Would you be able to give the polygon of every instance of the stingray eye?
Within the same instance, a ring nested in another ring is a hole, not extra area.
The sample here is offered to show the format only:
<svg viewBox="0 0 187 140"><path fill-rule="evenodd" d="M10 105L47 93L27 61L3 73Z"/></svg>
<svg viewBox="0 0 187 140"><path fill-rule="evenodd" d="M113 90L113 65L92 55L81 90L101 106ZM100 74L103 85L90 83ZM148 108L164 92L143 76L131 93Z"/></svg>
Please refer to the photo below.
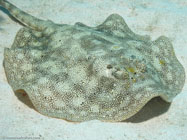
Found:
<svg viewBox="0 0 187 140"><path fill-rule="evenodd" d="M43 54L42 53L41 58L45 58L45 55Z"/></svg>
<svg viewBox="0 0 187 140"><path fill-rule="evenodd" d="M107 67L107 69L112 69L113 68L111 64L108 64Z"/></svg>

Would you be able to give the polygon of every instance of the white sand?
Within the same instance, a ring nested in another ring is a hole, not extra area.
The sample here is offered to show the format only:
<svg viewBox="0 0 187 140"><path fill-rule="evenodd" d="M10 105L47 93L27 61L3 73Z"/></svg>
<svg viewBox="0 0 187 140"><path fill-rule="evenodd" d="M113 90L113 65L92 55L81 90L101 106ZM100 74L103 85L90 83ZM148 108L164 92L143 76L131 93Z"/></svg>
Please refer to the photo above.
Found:
<svg viewBox="0 0 187 140"><path fill-rule="evenodd" d="M7 83L2 64L3 58L3 51L5 47L10 47L13 42L16 33L21 26L0 10L0 139L25 139L66 140L187 140L187 83L182 91L174 100L171 105L168 104L159 99L154 100L150 103L139 113L128 122L116 123L106 123L98 121L92 121L80 123L71 123L63 120L47 117L40 114L25 104L17 98L11 88ZM23 10L33 15L43 19L50 19L57 23L73 24L78 21L91 26L95 26L103 22L108 15L112 13L117 13L123 16L130 28L136 33L150 35L153 40L162 35L164 35L170 38L172 42L178 58L185 68L187 74L187 4L186 0L140 0L111 0L39 0L8 0Z"/></svg>

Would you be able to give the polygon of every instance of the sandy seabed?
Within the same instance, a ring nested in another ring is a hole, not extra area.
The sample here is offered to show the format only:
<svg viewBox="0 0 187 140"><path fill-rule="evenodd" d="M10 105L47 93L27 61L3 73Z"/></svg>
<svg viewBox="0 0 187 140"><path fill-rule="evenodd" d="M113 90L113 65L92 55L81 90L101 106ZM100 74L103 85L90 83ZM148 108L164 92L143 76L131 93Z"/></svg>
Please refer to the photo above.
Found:
<svg viewBox="0 0 187 140"><path fill-rule="evenodd" d="M155 98L144 107L141 111L131 118L126 121L118 123L108 123L95 120L81 123L72 123L59 119L52 118L44 116L37 112L28 104L25 96L15 94L7 82L2 63L3 61L3 54L4 48L9 48L12 44L17 31L23 26L13 20L5 13L3 8L0 8L0 140L13 139L24 139L65 140L147 140L187 140L187 85L186 83L181 93L175 98L171 104L166 103L159 98ZM187 74L187 1L185 0L131 0L59 0L8 0L21 9L39 18L52 20L56 23L73 24L78 21L91 26L95 26L102 23L109 14L118 13L123 17L131 29L136 33L143 35L148 34L154 40L162 35L169 37L173 44L177 57L184 67Z"/></svg>

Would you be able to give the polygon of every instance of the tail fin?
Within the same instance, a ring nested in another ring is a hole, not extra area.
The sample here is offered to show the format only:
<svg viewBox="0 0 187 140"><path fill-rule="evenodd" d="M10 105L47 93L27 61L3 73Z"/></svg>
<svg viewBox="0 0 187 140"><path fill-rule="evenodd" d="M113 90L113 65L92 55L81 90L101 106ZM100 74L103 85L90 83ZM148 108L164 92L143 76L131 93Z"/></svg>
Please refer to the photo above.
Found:
<svg viewBox="0 0 187 140"><path fill-rule="evenodd" d="M11 15L17 19L19 21L25 25L38 31L42 31L48 27L48 26L51 22L52 21L47 21L39 19L21 10L12 4L5 0L0 0L0 5L9 11Z"/></svg>

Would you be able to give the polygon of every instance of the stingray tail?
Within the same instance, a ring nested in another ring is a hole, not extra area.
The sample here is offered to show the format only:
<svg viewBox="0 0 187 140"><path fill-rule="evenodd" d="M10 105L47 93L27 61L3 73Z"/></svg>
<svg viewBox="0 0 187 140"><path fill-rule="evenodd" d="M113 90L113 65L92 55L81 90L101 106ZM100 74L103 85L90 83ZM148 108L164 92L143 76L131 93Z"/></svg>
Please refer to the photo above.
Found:
<svg viewBox="0 0 187 140"><path fill-rule="evenodd" d="M49 25L50 23L51 25L52 21L47 21L39 19L21 10L12 4L5 0L0 0L0 5L9 11L10 14L19 21L23 24L29 27L38 31L42 31L46 29Z"/></svg>

